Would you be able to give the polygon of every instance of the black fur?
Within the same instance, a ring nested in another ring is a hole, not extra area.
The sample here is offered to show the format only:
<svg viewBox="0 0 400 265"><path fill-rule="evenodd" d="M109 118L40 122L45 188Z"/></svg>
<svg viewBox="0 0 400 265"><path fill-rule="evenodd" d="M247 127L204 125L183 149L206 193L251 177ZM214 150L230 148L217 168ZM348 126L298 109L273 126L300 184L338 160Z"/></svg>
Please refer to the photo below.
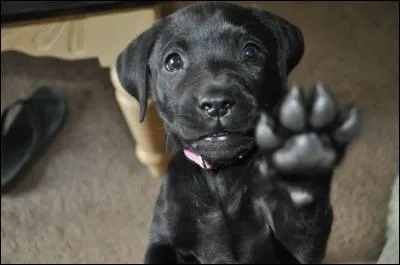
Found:
<svg viewBox="0 0 400 265"><path fill-rule="evenodd" d="M319 83L308 100L299 88L287 89L287 77L300 60L304 52L303 36L299 28L280 17L262 10L246 8L222 2L190 5L159 21L133 41L120 55L117 62L117 69L122 85L139 100L141 108L140 121L145 118L148 95L151 94L170 138L175 141L177 149L165 176L156 204L149 235L149 244L145 254L145 263L316 263L323 259L331 227L333 215L330 203L330 186L334 170L345 155L345 150L357 132L358 112L355 108L340 111L329 91ZM213 166L210 171L202 168L183 155L183 148L192 150ZM183 66L175 71L167 71L166 60L174 53L180 54Z"/></svg>

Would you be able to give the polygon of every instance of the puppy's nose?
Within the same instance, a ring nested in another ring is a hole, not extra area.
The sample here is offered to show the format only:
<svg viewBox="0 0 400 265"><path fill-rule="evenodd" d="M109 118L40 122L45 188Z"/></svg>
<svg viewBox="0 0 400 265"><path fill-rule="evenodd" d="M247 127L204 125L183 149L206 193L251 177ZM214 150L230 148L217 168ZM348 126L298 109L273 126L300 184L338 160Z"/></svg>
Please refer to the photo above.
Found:
<svg viewBox="0 0 400 265"><path fill-rule="evenodd" d="M229 114L235 103L233 98L225 93L210 93L199 98L199 106L202 111L208 116L213 118L225 116Z"/></svg>

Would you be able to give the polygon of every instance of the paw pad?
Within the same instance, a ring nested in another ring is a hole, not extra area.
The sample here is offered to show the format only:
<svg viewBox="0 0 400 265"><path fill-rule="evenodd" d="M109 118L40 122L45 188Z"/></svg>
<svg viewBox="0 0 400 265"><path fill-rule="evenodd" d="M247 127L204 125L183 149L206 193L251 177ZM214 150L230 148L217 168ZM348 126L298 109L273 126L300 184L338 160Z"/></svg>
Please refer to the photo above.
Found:
<svg viewBox="0 0 400 265"><path fill-rule="evenodd" d="M331 92L319 82L314 88L307 103L301 88L294 86L284 99L279 109L276 121L269 115L262 113L255 132L257 143L261 149L271 154L273 166L280 171L289 172L316 170L331 170L338 159L338 149L349 144L356 135L358 131L359 117L359 110L355 107L347 108L340 112ZM289 132L289 136L282 134L280 128Z"/></svg>

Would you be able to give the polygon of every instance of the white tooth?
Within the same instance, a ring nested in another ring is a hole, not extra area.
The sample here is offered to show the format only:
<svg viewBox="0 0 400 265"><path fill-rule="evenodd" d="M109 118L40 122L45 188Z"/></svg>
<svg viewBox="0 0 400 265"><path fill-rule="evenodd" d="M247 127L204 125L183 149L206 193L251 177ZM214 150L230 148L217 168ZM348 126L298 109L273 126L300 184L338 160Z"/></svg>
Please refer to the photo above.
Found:
<svg viewBox="0 0 400 265"><path fill-rule="evenodd" d="M289 194L293 202L299 206L308 204L312 202L314 198L313 198L312 194L307 191L299 189L297 189L291 188L293 189L289 189Z"/></svg>
<svg viewBox="0 0 400 265"><path fill-rule="evenodd" d="M221 141L226 140L227 137L225 136L219 136L217 139Z"/></svg>

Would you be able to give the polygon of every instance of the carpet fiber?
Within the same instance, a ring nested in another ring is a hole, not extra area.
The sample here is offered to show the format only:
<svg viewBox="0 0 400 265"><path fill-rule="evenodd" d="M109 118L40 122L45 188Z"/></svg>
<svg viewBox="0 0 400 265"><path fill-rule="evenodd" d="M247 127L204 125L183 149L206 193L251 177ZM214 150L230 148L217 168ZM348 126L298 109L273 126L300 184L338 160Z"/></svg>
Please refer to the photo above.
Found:
<svg viewBox="0 0 400 265"><path fill-rule="evenodd" d="M40 85L49 85L61 89L67 96L69 108L67 122L53 143L40 160L26 176L20 188L12 194L1 198L1 263L112 263L141 262L147 239L147 231L160 181L151 177L134 156L134 144L115 100L107 69L100 68L96 60L64 61L52 58L34 58L15 52L8 52L1 55L1 110L16 99L29 95ZM334 183L332 201L335 211L335 219L327 255L327 262L373 260L378 257L385 240L387 207L392 182L398 171L399 122L398 107L398 70L398 3L393 2L349 3L273 2L263 4L265 8L278 13L299 26L303 30L306 42L306 52L301 63L292 74L291 81L308 86L320 79L331 88L342 103L356 102L362 109L362 134L350 149L344 164L337 170Z"/></svg>

